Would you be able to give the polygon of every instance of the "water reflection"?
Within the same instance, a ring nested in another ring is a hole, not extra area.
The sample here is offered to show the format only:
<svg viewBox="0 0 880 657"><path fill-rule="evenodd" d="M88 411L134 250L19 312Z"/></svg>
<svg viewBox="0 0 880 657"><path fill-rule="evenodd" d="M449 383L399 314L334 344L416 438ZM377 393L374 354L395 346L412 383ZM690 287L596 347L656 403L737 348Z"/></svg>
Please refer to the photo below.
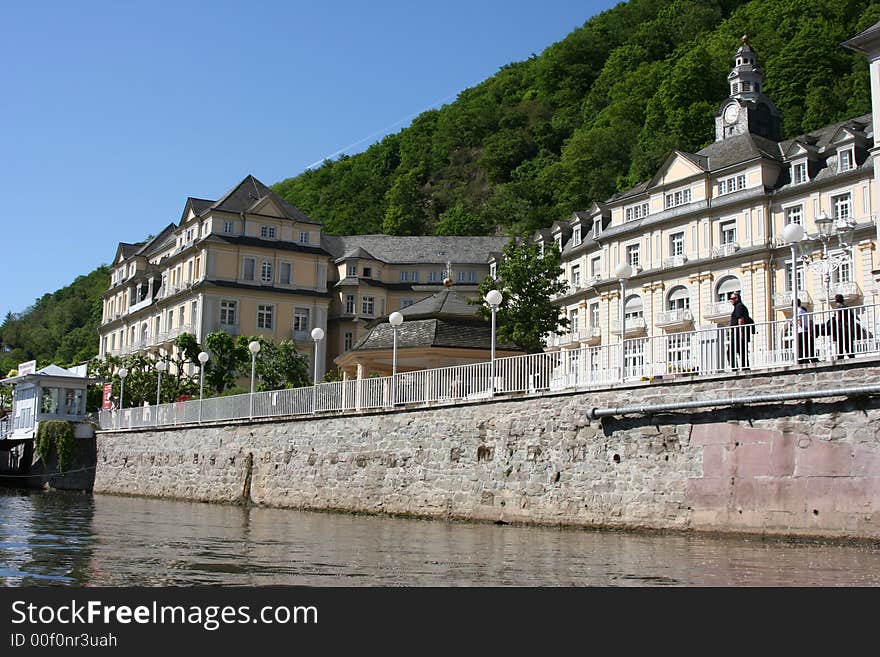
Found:
<svg viewBox="0 0 880 657"><path fill-rule="evenodd" d="M286 511L133 498L25 492L0 492L0 580L7 585L248 585L293 584L301 585L388 586L544 586L819 585L880 585L880 547L873 545L833 545L769 540L512 527Z"/></svg>

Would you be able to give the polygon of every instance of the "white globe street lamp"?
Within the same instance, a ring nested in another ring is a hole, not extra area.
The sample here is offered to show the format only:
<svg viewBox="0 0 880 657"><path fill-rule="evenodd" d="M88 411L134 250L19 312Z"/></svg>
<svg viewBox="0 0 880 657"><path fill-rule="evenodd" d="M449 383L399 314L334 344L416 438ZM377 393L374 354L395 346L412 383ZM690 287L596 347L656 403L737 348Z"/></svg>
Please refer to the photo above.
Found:
<svg viewBox="0 0 880 657"><path fill-rule="evenodd" d="M250 389L250 417L253 418L254 412L254 400L255 378L255 364L256 356L262 347L258 341L254 340L248 344L248 349L252 356L251 382Z"/></svg>
<svg viewBox="0 0 880 657"><path fill-rule="evenodd" d="M625 378L625 310L626 280L632 276L633 270L631 266L625 262L621 262L615 267L614 274L619 279L620 287L619 317L620 331L620 354L619 359L620 377L622 383Z"/></svg>
<svg viewBox="0 0 880 657"><path fill-rule="evenodd" d="M124 398L124 381L128 374L128 370L124 367L119 369L117 373L120 379L120 401L119 405L120 415L123 408Z"/></svg>
<svg viewBox="0 0 880 657"><path fill-rule="evenodd" d="M161 402L161 386L162 374L167 370L167 365L164 361L160 360L154 365L158 375L157 383L156 420L157 427L159 422L159 412L158 408Z"/></svg>
<svg viewBox="0 0 880 657"><path fill-rule="evenodd" d="M792 330L793 362L797 365L799 358L799 338L797 329L798 327L798 308L797 304L799 291L798 292L797 271L797 251L798 245L805 235L805 231L801 225L794 223L790 223L784 227L782 234L783 240L789 244L791 249L792 271L791 289L792 299Z"/></svg>
<svg viewBox="0 0 880 657"><path fill-rule="evenodd" d="M496 343L496 315L498 308L503 301L503 297L500 291L492 289L488 292L485 299L491 310L491 350L490 354L491 370L491 387L493 394L495 389L495 365Z"/></svg>
<svg viewBox="0 0 880 657"><path fill-rule="evenodd" d="M203 351L198 354L198 359L200 363L200 387L199 408L198 421L202 422L202 406L204 382L204 374L205 366L211 356L206 352Z"/></svg>
<svg viewBox="0 0 880 657"><path fill-rule="evenodd" d="M314 342L314 373L313 396L313 414L317 411L318 379L318 351L319 343L325 336L324 330L319 327L315 327L311 332L311 336Z"/></svg>
<svg viewBox="0 0 880 657"><path fill-rule="evenodd" d="M396 400L396 385L397 363L398 339L398 329L404 321L403 315L399 312L395 311L389 317L389 322L392 327L393 335L393 348L392 371L391 392L392 406Z"/></svg>

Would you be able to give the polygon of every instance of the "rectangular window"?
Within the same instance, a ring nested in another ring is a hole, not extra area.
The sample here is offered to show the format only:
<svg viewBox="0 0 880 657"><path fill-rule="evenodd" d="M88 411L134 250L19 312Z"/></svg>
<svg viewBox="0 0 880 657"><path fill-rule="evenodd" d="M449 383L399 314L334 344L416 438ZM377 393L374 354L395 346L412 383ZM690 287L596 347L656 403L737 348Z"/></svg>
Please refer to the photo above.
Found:
<svg viewBox="0 0 880 657"><path fill-rule="evenodd" d="M599 237L602 233L602 218L597 218L593 223L593 239Z"/></svg>
<svg viewBox="0 0 880 657"><path fill-rule="evenodd" d="M300 243L304 244L308 244L310 240L309 239L309 232L305 231L301 231L300 234L300 240L299 238Z"/></svg>
<svg viewBox="0 0 880 657"><path fill-rule="evenodd" d="M243 270L242 279L251 281L255 280L255 258L244 258L243 263Z"/></svg>
<svg viewBox="0 0 880 657"><path fill-rule="evenodd" d="M803 212L803 207L799 205L786 208L784 209L785 217L785 224L795 223L796 224L803 225L803 220L802 216Z"/></svg>
<svg viewBox="0 0 880 657"><path fill-rule="evenodd" d="M291 263L281 263L280 268L280 283L282 284L289 285L291 282Z"/></svg>
<svg viewBox="0 0 880 657"><path fill-rule="evenodd" d="M353 345L353 332L347 331L344 335L344 344L343 346L345 352L351 349Z"/></svg>
<svg viewBox="0 0 880 657"><path fill-rule="evenodd" d="M190 303L190 324L194 326L196 322L197 316L198 304L197 300Z"/></svg>
<svg viewBox="0 0 880 657"><path fill-rule="evenodd" d="M589 319L591 328L598 328L600 325L600 305L597 303L592 303L589 307Z"/></svg>
<svg viewBox="0 0 880 657"><path fill-rule="evenodd" d="M260 230L260 234L261 238L276 238L276 228L273 226L261 226Z"/></svg>
<svg viewBox="0 0 880 657"><path fill-rule="evenodd" d="M273 321L274 305L258 305L257 318L257 328L264 329L273 329Z"/></svg>
<svg viewBox="0 0 880 657"><path fill-rule="evenodd" d="M561 254L563 247L563 238L561 234L560 234L555 237L555 242L558 250Z"/></svg>
<svg viewBox="0 0 880 657"><path fill-rule="evenodd" d="M807 167L806 163L799 163L792 165L793 173L792 177L794 184L801 184L807 182Z"/></svg>
<svg viewBox="0 0 880 657"><path fill-rule="evenodd" d="M429 271L428 274L428 281L431 282L439 282L442 277L439 272L435 271Z"/></svg>
<svg viewBox="0 0 880 657"><path fill-rule="evenodd" d="M413 299L407 298L405 299L401 299L400 304L400 309L406 308L407 307L413 305L414 301Z"/></svg>
<svg viewBox="0 0 880 657"><path fill-rule="evenodd" d="M854 168L854 161L852 149L847 149L839 152L839 172L847 171Z"/></svg>
<svg viewBox="0 0 880 657"><path fill-rule="evenodd" d="M371 296L362 296L362 314L368 317L373 317L375 310L375 297Z"/></svg>
<svg viewBox="0 0 880 657"><path fill-rule="evenodd" d="M785 277L786 291L792 292L792 264L790 260L786 262L785 267L786 272ZM804 273L803 266L799 266L797 270L797 286L799 292L804 290Z"/></svg>
<svg viewBox="0 0 880 657"><path fill-rule="evenodd" d="M194 261L190 260L187 264L187 273L188 279L187 279L190 283L193 279L194 267Z"/></svg>
<svg viewBox="0 0 880 657"><path fill-rule="evenodd" d="M691 190L689 188L668 193L665 196L665 206L667 209L686 204L691 202Z"/></svg>
<svg viewBox="0 0 880 657"><path fill-rule="evenodd" d="M841 283L850 282L853 280L852 275L852 264L850 260L842 260L840 263L839 268L833 270L831 278L831 283ZM842 255L842 252L838 251L836 255Z"/></svg>
<svg viewBox="0 0 880 657"><path fill-rule="evenodd" d="M679 232L670 236L670 256L679 256L684 255L684 232Z"/></svg>
<svg viewBox="0 0 880 657"><path fill-rule="evenodd" d="M234 232L234 222L230 221L225 221L224 224L224 233L230 234Z"/></svg>
<svg viewBox="0 0 880 657"><path fill-rule="evenodd" d="M580 265L573 265L571 269L571 273L572 287L580 287L581 282L580 269Z"/></svg>
<svg viewBox="0 0 880 657"><path fill-rule="evenodd" d="M345 313L350 314L355 314L355 294L349 294L345 296Z"/></svg>
<svg viewBox="0 0 880 657"><path fill-rule="evenodd" d="M579 225L574 227L573 231L572 242L573 240L573 245L578 246L581 242L581 226Z"/></svg>
<svg viewBox="0 0 880 657"><path fill-rule="evenodd" d="M497 264L493 261L490 265L489 272L489 276L494 279L497 275Z"/></svg>
<svg viewBox="0 0 880 657"><path fill-rule="evenodd" d="M237 302L233 300L221 300L220 305L220 324L224 326L235 326L236 322Z"/></svg>
<svg viewBox="0 0 880 657"><path fill-rule="evenodd" d="M294 307L293 326L293 331L296 333L305 333L309 331L310 317L310 308Z"/></svg>
<svg viewBox="0 0 880 657"><path fill-rule="evenodd" d="M173 327L174 310L168 310L166 318L166 331L170 331Z"/></svg>
<svg viewBox="0 0 880 657"><path fill-rule="evenodd" d="M649 203L642 203L637 205L629 207L625 209L625 221L637 220L648 216L649 212Z"/></svg>
<svg viewBox="0 0 880 657"><path fill-rule="evenodd" d="M200 257L195 258L195 269L194 276L197 281L200 277Z"/></svg>
<svg viewBox="0 0 880 657"><path fill-rule="evenodd" d="M353 277L357 276L357 265L355 264L348 264L347 267L347 276L351 276Z"/></svg>
<svg viewBox="0 0 880 657"><path fill-rule="evenodd" d="M410 272L403 270L405 271L400 271L400 280L401 282L405 282L409 281L409 276Z"/></svg>
<svg viewBox="0 0 880 657"><path fill-rule="evenodd" d="M852 217L851 208L851 194L847 193L842 195L832 197L832 203L835 220L848 220Z"/></svg>
<svg viewBox="0 0 880 657"><path fill-rule="evenodd" d="M579 329L578 322L578 309L573 309L569 311L569 332L573 334L577 333Z"/></svg>
<svg viewBox="0 0 880 657"><path fill-rule="evenodd" d="M179 308L179 318L180 326L183 326L185 322L185 307L186 306L182 305Z"/></svg>
<svg viewBox="0 0 880 657"><path fill-rule="evenodd" d="M476 281L476 272L474 271L469 271L468 273L467 271L468 278L468 282L473 283L477 282Z"/></svg>
<svg viewBox="0 0 880 657"><path fill-rule="evenodd" d="M601 278L601 268L600 266L601 260L600 256L596 256L591 259L590 268L590 272L591 278Z"/></svg>
<svg viewBox="0 0 880 657"><path fill-rule="evenodd" d="M632 267L638 267L640 262L639 255L639 247L638 243L633 245L628 245L626 248L627 260L628 264Z"/></svg>
<svg viewBox="0 0 880 657"><path fill-rule="evenodd" d="M363 270L363 276L366 278L371 278L372 276L372 271L371 267L364 267Z"/></svg>
<svg viewBox="0 0 880 657"><path fill-rule="evenodd" d="M736 243L736 221L726 221L721 224L721 244L732 244Z"/></svg>
<svg viewBox="0 0 880 657"><path fill-rule="evenodd" d="M261 268L261 283L273 283L273 270L272 263L268 261L263 261Z"/></svg>

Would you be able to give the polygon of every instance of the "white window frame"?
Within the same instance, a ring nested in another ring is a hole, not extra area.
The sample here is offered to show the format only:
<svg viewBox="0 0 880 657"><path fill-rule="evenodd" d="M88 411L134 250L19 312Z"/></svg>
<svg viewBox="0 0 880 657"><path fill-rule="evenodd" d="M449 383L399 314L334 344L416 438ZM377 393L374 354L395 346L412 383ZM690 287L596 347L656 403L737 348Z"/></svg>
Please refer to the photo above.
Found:
<svg viewBox="0 0 880 657"><path fill-rule="evenodd" d="M832 195L830 199L833 213L833 218L835 221L840 220L850 220L853 218L852 207L852 191Z"/></svg>
<svg viewBox="0 0 880 657"><path fill-rule="evenodd" d="M276 227L263 225L260 228L260 237L263 239L276 239Z"/></svg>
<svg viewBox="0 0 880 657"><path fill-rule="evenodd" d="M575 288L579 287L581 283L581 279L580 264L574 264L571 268L571 275L572 287Z"/></svg>
<svg viewBox="0 0 880 657"><path fill-rule="evenodd" d="M637 244L630 244L625 246L626 261L631 267L635 268L640 266L640 244L636 243Z"/></svg>
<svg viewBox="0 0 880 657"><path fill-rule="evenodd" d="M275 307L274 304L259 304L257 307L257 329L272 330L274 329L274 311Z"/></svg>
<svg viewBox="0 0 880 657"><path fill-rule="evenodd" d="M669 240L670 256L683 256L685 248L685 234L683 230L670 235Z"/></svg>
<svg viewBox="0 0 880 657"><path fill-rule="evenodd" d="M364 295L362 298L362 312L361 314L367 317L371 317L375 316L375 296L371 296Z"/></svg>
<svg viewBox="0 0 880 657"><path fill-rule="evenodd" d="M310 240L309 233L308 231L300 231L300 236L299 240L301 244L309 244Z"/></svg>
<svg viewBox="0 0 880 657"><path fill-rule="evenodd" d="M305 307L294 307L293 316L293 331L296 333L306 333L310 330L311 318L311 313L309 308Z"/></svg>
<svg viewBox="0 0 880 657"><path fill-rule="evenodd" d="M687 187L668 192L664 195L664 205L665 209L669 209L691 203L692 198L691 187Z"/></svg>
<svg viewBox="0 0 880 657"><path fill-rule="evenodd" d="M264 284L269 284L273 283L274 267L272 262L268 260L264 260L261 264L260 282Z"/></svg>
<svg viewBox="0 0 880 657"><path fill-rule="evenodd" d="M838 149L838 172L844 172L856 168L854 150L854 146L848 146L844 148Z"/></svg>
<svg viewBox="0 0 880 657"><path fill-rule="evenodd" d="M728 219L720 222L719 227L719 242L722 246L730 244L735 244L737 241L737 223L736 219ZM732 239L728 239L730 235L732 235Z"/></svg>
<svg viewBox="0 0 880 657"><path fill-rule="evenodd" d="M356 295L352 294L346 294L344 299L345 309L345 314L356 314Z"/></svg>
<svg viewBox="0 0 880 657"><path fill-rule="evenodd" d="M797 185L809 182L809 171L806 159L792 162L791 167L791 173L792 183Z"/></svg>
<svg viewBox="0 0 880 657"><path fill-rule="evenodd" d="M576 224L573 228L572 242L574 246L580 245L582 241L581 236L581 226Z"/></svg>
<svg viewBox="0 0 880 657"><path fill-rule="evenodd" d="M783 208L783 219L784 225L788 225L790 223L794 223L803 226L803 203L789 206Z"/></svg>

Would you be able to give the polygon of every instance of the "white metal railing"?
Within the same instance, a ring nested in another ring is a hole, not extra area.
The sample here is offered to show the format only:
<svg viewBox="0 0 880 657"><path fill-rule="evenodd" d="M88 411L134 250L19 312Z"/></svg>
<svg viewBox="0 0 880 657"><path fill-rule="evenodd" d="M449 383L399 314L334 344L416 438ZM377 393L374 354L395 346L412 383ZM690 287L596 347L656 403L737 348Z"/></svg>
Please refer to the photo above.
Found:
<svg viewBox="0 0 880 657"><path fill-rule="evenodd" d="M712 320L725 317L729 318L733 309L729 301L717 301L719 302L708 303L704 308L703 314L704 318Z"/></svg>
<svg viewBox="0 0 880 657"><path fill-rule="evenodd" d="M738 243L734 242L721 245L712 249L711 258L718 258L733 255L740 248Z"/></svg>
<svg viewBox="0 0 880 657"><path fill-rule="evenodd" d="M667 268L683 266L687 261L687 256L683 255L677 255L673 256L670 256L663 259L662 264L663 268Z"/></svg>
<svg viewBox="0 0 880 657"><path fill-rule="evenodd" d="M735 327L722 326L627 339L620 343L500 358L490 362L401 373L397 375L319 384L309 387L227 396L100 412L99 425L104 430L166 426L260 418L340 414L415 405L428 406L489 398L507 394L536 394L549 391L578 390L616 385L623 381L664 379L669 377L701 376L783 366L793 366L880 354L880 306L868 305L802 314L797 322L787 319ZM797 326L797 351L792 334Z"/></svg>
<svg viewBox="0 0 880 657"><path fill-rule="evenodd" d="M828 294L829 299L833 299L838 294L842 294L845 298L850 299L860 298L862 295L861 289L857 283L853 281L843 282L831 283L829 287Z"/></svg>
<svg viewBox="0 0 880 657"><path fill-rule="evenodd" d="M659 327L684 324L693 322L693 315L689 309L674 309L672 310L662 311L657 314L655 325Z"/></svg>
<svg viewBox="0 0 880 657"><path fill-rule="evenodd" d="M792 295L792 291L785 291L781 292L773 293L773 304L775 307L788 309L791 308L793 302ZM798 297L804 305L808 305L812 303L811 294L802 288L798 290Z"/></svg>
<svg viewBox="0 0 880 657"><path fill-rule="evenodd" d="M644 332L647 327L646 320L642 317L631 317L625 319L625 333L630 334ZM620 324L619 320L612 320L611 325L611 333L618 335L620 334Z"/></svg>

